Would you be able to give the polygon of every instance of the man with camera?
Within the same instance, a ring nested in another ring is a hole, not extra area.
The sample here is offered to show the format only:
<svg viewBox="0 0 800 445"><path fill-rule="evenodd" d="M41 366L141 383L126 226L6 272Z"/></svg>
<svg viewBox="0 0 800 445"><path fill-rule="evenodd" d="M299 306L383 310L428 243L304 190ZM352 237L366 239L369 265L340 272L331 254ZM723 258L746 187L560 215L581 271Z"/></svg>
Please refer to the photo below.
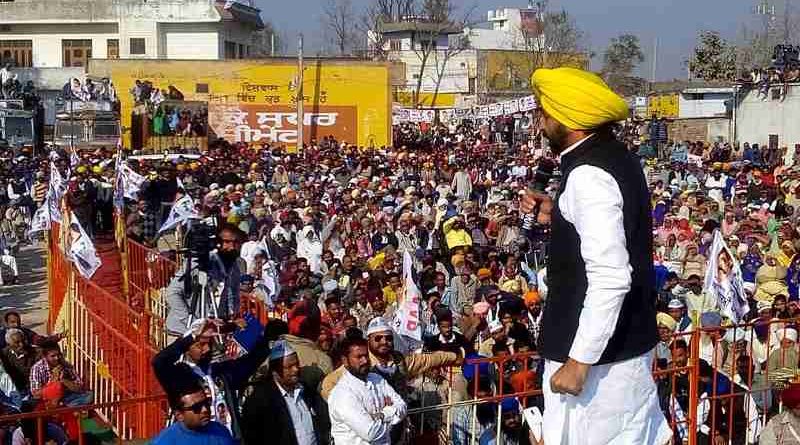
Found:
<svg viewBox="0 0 800 445"><path fill-rule="evenodd" d="M230 414L230 420L226 425L235 437L239 438L238 393L254 373L260 364L266 360L270 352L268 342L263 333L246 354L236 360L214 361L211 357L223 353L222 336L232 333L241 327L240 323L224 322L218 319L199 319L194 322L187 334L171 344L161 351L153 358L152 363L156 377L167 394L175 394L180 386L184 384L181 377L187 375L187 370L202 379L212 400L211 420L223 419L221 409Z"/></svg>
<svg viewBox="0 0 800 445"><path fill-rule="evenodd" d="M182 270L174 277L167 290L166 298L168 306L166 323L168 332L173 340L181 336L193 320L209 316L221 319L230 319L238 315L240 302L239 295L241 274L245 268L239 254L244 234L235 226L227 223L222 225L216 238L216 246L211 242L214 238L209 234L208 227L203 225L192 227L187 237L190 270ZM212 252L211 247L217 247Z"/></svg>

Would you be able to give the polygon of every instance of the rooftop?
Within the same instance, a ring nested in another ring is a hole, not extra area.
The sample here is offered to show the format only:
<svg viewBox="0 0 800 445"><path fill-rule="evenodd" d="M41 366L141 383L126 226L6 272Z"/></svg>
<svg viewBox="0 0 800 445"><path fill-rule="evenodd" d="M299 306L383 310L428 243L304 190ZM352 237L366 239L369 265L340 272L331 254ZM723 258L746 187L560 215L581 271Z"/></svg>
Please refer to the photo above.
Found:
<svg viewBox="0 0 800 445"><path fill-rule="evenodd" d="M399 22L383 23L380 26L380 31L385 34L389 33L418 32L446 34L462 34L463 28L453 23L447 23L435 22L421 18L405 18L405 20Z"/></svg>
<svg viewBox="0 0 800 445"><path fill-rule="evenodd" d="M118 23L122 17L128 19L155 20L161 22L181 22L185 21L216 22L221 20L220 14L216 9L217 0L45 0L16 0L11 2L0 2L0 24L51 23ZM235 2L230 9L234 11L248 11L254 8Z"/></svg>

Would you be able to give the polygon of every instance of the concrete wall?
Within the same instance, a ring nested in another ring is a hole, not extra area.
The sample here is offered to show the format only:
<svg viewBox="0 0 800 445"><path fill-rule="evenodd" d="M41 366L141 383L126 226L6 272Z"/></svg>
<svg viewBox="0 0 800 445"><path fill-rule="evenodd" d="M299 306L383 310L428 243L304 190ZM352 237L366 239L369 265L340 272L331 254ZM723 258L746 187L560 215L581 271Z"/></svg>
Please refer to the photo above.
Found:
<svg viewBox="0 0 800 445"><path fill-rule="evenodd" d="M184 59L213 60L221 58L220 47L220 38L218 30L218 24L204 23L197 24L160 24L159 30L162 48L159 52L167 59Z"/></svg>
<svg viewBox="0 0 800 445"><path fill-rule="evenodd" d="M61 67L63 63L63 53L62 40L76 40L83 39L92 40L92 58L107 58L107 39L119 39L118 27L114 23L73 23L71 24L36 24L14 25L11 32L0 32L0 40L30 40L32 44L33 60L34 67L49 68Z"/></svg>
<svg viewBox="0 0 800 445"><path fill-rule="evenodd" d="M0 2L0 24L37 23L64 23L115 22L121 19L141 20L147 19L165 22L198 21L219 21L220 17L214 6L214 0L162 0L156 1L134 0L16 0L12 2Z"/></svg>
<svg viewBox="0 0 800 445"><path fill-rule="evenodd" d="M736 113L736 140L742 143L747 142L751 143L768 144L770 134L778 135L778 146L792 146L800 141L800 126L798 122L800 115L800 85L794 83L788 87L787 96L782 100L771 99L763 100L757 97L757 91L740 91Z"/></svg>
<svg viewBox="0 0 800 445"><path fill-rule="evenodd" d="M679 118L702 118L715 117L726 114L726 109L725 102L732 98L732 94L706 94L704 99L698 100L687 99L682 93L679 97Z"/></svg>
<svg viewBox="0 0 800 445"><path fill-rule="evenodd" d="M439 93L469 93L469 79L471 68L473 72L476 62L476 52L472 50L465 50L453 56L445 63L442 51L438 56L432 53L426 62L422 75L421 92L431 92L435 90L438 77L437 64L439 68L444 67L443 75L439 89ZM422 63L418 54L412 51L393 52L391 60L404 63L406 67L406 81L405 88L412 91L416 88L417 82L416 76L420 74Z"/></svg>
<svg viewBox="0 0 800 445"><path fill-rule="evenodd" d="M668 136L670 140L683 141L697 141L714 142L720 140L729 141L731 133L731 120L727 118L695 118L691 119L677 119L668 123Z"/></svg>

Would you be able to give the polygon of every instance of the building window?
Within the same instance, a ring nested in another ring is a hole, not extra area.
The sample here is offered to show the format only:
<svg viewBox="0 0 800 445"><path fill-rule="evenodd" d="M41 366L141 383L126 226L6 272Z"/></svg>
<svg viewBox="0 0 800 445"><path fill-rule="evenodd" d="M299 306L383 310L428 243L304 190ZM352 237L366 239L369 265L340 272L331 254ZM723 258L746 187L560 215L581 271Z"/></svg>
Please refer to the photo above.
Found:
<svg viewBox="0 0 800 445"><path fill-rule="evenodd" d="M400 39L392 39L389 41L390 47L390 51L401 51L402 47L402 40Z"/></svg>
<svg viewBox="0 0 800 445"><path fill-rule="evenodd" d="M206 94L209 93L209 85L206 83L197 83L196 86L196 93L202 94Z"/></svg>
<svg viewBox="0 0 800 445"><path fill-rule="evenodd" d="M238 58L240 59L244 59L245 57L245 48L243 44L239 44L238 47Z"/></svg>
<svg viewBox="0 0 800 445"><path fill-rule="evenodd" d="M107 59L119 59L120 52L119 51L119 39L107 39Z"/></svg>
<svg viewBox="0 0 800 445"><path fill-rule="evenodd" d="M224 46L224 57L227 59L234 59L236 58L236 54L237 46L235 42L227 41L225 41Z"/></svg>
<svg viewBox="0 0 800 445"><path fill-rule="evenodd" d="M17 67L33 67L32 48L32 40L0 40L0 64L3 65L9 63Z"/></svg>
<svg viewBox="0 0 800 445"><path fill-rule="evenodd" d="M64 55L63 64L64 67L84 67L88 65L88 61L92 58L92 41L88 39L81 39L77 40L62 40L62 46Z"/></svg>
<svg viewBox="0 0 800 445"><path fill-rule="evenodd" d="M145 38L130 38L130 55L146 55L146 42Z"/></svg>

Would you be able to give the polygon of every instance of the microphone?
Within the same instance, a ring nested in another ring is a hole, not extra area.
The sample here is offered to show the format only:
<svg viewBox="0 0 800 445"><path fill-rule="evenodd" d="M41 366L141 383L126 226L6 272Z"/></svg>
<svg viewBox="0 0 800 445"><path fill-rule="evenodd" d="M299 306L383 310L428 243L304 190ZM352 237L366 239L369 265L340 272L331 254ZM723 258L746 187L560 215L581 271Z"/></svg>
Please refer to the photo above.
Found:
<svg viewBox="0 0 800 445"><path fill-rule="evenodd" d="M545 158L541 158L535 171L533 181L528 187L532 190L541 193L545 192L548 185L553 176L556 165L554 161Z"/></svg>

